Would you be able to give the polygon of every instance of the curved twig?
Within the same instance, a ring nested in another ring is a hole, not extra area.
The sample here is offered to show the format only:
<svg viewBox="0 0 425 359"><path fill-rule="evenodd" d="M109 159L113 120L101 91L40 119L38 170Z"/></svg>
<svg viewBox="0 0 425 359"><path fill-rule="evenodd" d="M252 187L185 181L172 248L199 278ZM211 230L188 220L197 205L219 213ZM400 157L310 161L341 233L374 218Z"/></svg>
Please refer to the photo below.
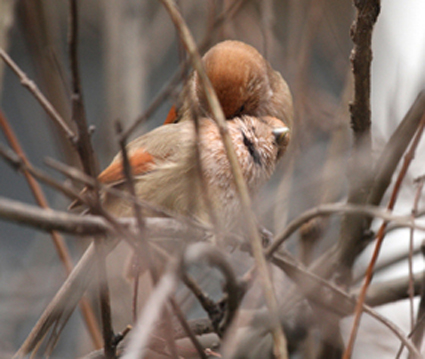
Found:
<svg viewBox="0 0 425 359"><path fill-rule="evenodd" d="M191 264L199 262L206 262L211 266L215 267L220 270L226 280L224 290L228 294L226 299L227 305L225 315L220 322L216 323L213 317L211 319L219 336L223 336L225 331L233 319L239 304L239 286L234 272L232 267L224 255L223 252L212 246L204 243L197 243L188 248L183 259L183 270Z"/></svg>

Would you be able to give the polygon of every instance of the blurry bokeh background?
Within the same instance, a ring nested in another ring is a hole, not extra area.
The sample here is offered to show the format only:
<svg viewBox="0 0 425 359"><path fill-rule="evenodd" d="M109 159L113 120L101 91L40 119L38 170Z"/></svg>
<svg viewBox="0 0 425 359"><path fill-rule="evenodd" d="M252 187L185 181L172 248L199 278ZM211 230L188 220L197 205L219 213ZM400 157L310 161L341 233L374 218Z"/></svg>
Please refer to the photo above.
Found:
<svg viewBox="0 0 425 359"><path fill-rule="evenodd" d="M346 165L351 143L348 109L352 86L349 57L352 46L349 33L355 12L350 1L326 0L241 0L218 29L211 27L215 18L237 0L178 0L179 6L197 41L208 41L210 45L225 39L237 39L255 46L285 78L293 92L296 115L294 162L285 159L268 186L258 199L259 216L266 227L274 231L283 228L287 220L320 203L343 200L346 189ZM113 123L118 119L128 126L145 111L152 100L171 79L183 57L183 51L171 22L160 2L145 0L80 0L80 62L83 91L89 123L95 126L93 141L100 168L104 168L118 149ZM416 0L384 0L373 37L374 51L372 87L372 116L374 149L377 155L425 83L425 2ZM0 356L15 351L23 340L66 276L48 234L8 223L0 219ZM70 80L67 52L68 1L52 0L0 0L0 45L36 83L65 118L70 118ZM1 108L9 120L31 162L45 169L58 178L62 178L43 164L43 158L50 157L75 165L79 165L69 146L38 104L9 69L0 62L0 84ZM59 358L73 358L91 350L80 315L75 313L54 354ZM34 200L23 177L0 160L0 196L33 204ZM359 340L354 354L356 358L375 355L393 358L398 342L379 342L379 325L371 321L366 328L369 332ZM422 143L409 173L396 209L399 214L409 214L412 207L414 191L413 179L425 173L425 147ZM388 237L382 253L383 258L408 252L408 231L399 231ZM162 123L178 92L178 86L172 95L144 125L137 128L134 137ZM402 310L382 309L405 330L409 328L407 303L398 303ZM376 280L396 277L408 272L405 261L377 275ZM43 187L53 208L66 209L68 201L50 189ZM338 228L330 226L313 254L315 256L330 245L327 235ZM284 189L279 185L289 165L294 166ZM369 259L367 250L359 261L358 272L362 272ZM80 249L74 239L68 239L70 248L77 259ZM298 236L294 236L289 247L299 255ZM416 256L415 271L423 271L422 257ZM417 247L424 237L423 233L415 238ZM1 144L7 144L4 136L0 133ZM419 208L425 208L423 199Z"/></svg>

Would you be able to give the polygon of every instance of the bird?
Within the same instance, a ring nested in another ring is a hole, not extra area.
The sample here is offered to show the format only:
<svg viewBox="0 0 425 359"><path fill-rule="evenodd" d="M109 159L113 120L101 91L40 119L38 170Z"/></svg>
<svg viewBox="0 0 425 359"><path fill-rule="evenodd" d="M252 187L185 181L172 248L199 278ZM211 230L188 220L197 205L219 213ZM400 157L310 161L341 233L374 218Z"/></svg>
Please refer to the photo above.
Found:
<svg viewBox="0 0 425 359"><path fill-rule="evenodd" d="M239 222L240 204L230 166L219 130L213 118L197 73L193 72L182 91L181 107L173 106L163 125L131 141L126 147L132 171L136 196L145 201L170 213L187 216L206 223L211 221L203 190L207 190L210 208L218 215L220 225L230 230ZM288 86L282 77L254 47L239 41L228 40L217 44L204 55L202 61L224 113L229 133L250 194L254 196L270 177L289 144L293 118L292 97ZM122 156L120 152L98 177L98 181L106 186L126 190L126 181L123 171ZM133 204L110 193L103 193L102 198L104 208L119 217L133 216ZM196 176L197 162L194 149L197 145L199 149L200 166L205 187L201 186ZM195 133L194 116L199 123L199 137ZM148 210L144 210L145 215L154 215Z"/></svg>
<svg viewBox="0 0 425 359"><path fill-rule="evenodd" d="M294 118L292 96L286 81L282 78L281 74L273 69L268 61L253 47L243 42L234 40L226 40L215 45L203 56L203 63L207 74L213 86L227 120L242 115L249 115L257 117L270 116L280 119L291 130ZM174 105L170 110L165 123L178 122L190 118L190 113L199 116L211 116L205 95L197 73L194 71L183 91L182 104L178 111Z"/></svg>

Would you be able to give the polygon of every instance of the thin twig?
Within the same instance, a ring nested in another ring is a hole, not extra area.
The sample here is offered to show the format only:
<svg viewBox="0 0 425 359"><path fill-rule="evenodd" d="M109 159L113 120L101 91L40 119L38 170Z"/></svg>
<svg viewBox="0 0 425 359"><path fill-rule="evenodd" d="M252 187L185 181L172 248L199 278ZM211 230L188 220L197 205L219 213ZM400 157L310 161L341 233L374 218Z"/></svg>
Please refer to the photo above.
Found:
<svg viewBox="0 0 425 359"><path fill-rule="evenodd" d="M205 262L209 265L218 269L223 275L225 279L225 283L224 290L227 296L226 299L226 312L224 318L220 315L222 311L216 312L217 307L211 306L211 302L208 301L208 306L205 308L211 319L218 335L222 337L225 331L231 322L239 305L240 289L233 269L228 261L220 250L204 243L197 243L188 248L184 257L184 265L183 270L186 270L186 267L194 263L201 263ZM205 300L204 296L197 296L198 299ZM183 281L187 284L187 280L184 279L184 275L182 275ZM219 314L220 318L214 318Z"/></svg>
<svg viewBox="0 0 425 359"><path fill-rule="evenodd" d="M377 260L383 241L386 227L388 222L384 222L381 226L378 232L374 251L367 270L364 284L360 293L356 309L352 328L349 341L346 348L343 359L349 359L351 355L361 318L362 308L366 295L367 289L372 279L375 264ZM392 211L398 196L402 182L413 159L417 147L420 141L425 125L425 112L423 115L415 137L408 152L405 154L404 162L396 181L387 209Z"/></svg>
<svg viewBox="0 0 425 359"><path fill-rule="evenodd" d="M34 167L30 164L25 164L19 156L14 152L0 144L0 155L13 169L24 172L25 171L29 173L36 179L57 190L66 196L71 199L75 199L79 201L83 204L88 205L84 197L80 196L80 191L78 191L71 186L58 181L49 175L45 172L39 169Z"/></svg>
<svg viewBox="0 0 425 359"><path fill-rule="evenodd" d="M309 300L322 306L342 317L351 314L356 304L355 300L348 294L332 283L320 277L306 268L287 252L284 257L275 255L271 259L273 263L284 271L296 284L300 290ZM411 341L404 335L402 330L393 323L370 307L363 303L363 310L370 315L382 323L392 331L409 350L413 354L415 359L421 358L420 354ZM330 290L332 294L331 298L327 292L319 293L317 289L326 289Z"/></svg>
<svg viewBox="0 0 425 359"><path fill-rule="evenodd" d="M365 300L365 303L373 307L380 306L402 300L408 298L409 279L409 275L407 275L402 277L388 280L383 282L373 283L369 286ZM425 272L420 272L413 275L413 295L415 296L421 294L421 286ZM350 292L351 295L358 297L362 287L358 287Z"/></svg>
<svg viewBox="0 0 425 359"><path fill-rule="evenodd" d="M162 311L171 295L175 291L178 281L175 268L172 268L165 274L161 278L151 295L145 306L144 310L134 328L129 335L129 343L121 359L130 359L143 357L143 354L146 350L154 327L159 318Z"/></svg>
<svg viewBox="0 0 425 359"><path fill-rule="evenodd" d="M11 127L8 122L2 111L0 109L0 125L10 145L16 153L22 164L22 171L35 198L39 206L45 209L49 209L49 205L40 186L28 169L32 167ZM84 297L80 304L82 314L86 325L89 332L95 348L101 348L101 336L94 313L89 302ZM64 240L60 234L57 231L51 230L50 234L59 257L66 271L68 276L74 267L68 249Z"/></svg>
<svg viewBox="0 0 425 359"><path fill-rule="evenodd" d="M277 302L275 297L274 290L263 252L261 241L256 225L256 221L254 215L251 210L251 202L246 183L243 177L241 169L237 159L231 138L228 132L226 121L215 91L206 73L200 56L198 52L193 38L184 20L172 0L161 0L168 12L177 29L191 60L193 67L197 71L201 84L206 95L207 101L213 116L218 126L230 165L237 191L241 204L243 217L245 218L247 226L247 233L250 239L254 257L256 263L263 288L267 306L273 319L277 311ZM272 331L275 344L274 351L277 358L283 358L287 357L286 341L282 329L277 321L272 326Z"/></svg>
<svg viewBox="0 0 425 359"><path fill-rule="evenodd" d="M65 133L68 138L72 144L75 144L76 137L75 133L71 130L64 119L60 115L49 101L43 94L37 86L20 68L8 55L1 47L0 50L0 56L3 60L19 78L22 85L29 90L29 91L37 100L46 112L54 121Z"/></svg>
<svg viewBox="0 0 425 359"><path fill-rule="evenodd" d="M173 309L174 313L178 319L183 329L188 336L198 353L201 358L202 359L206 359L208 358L202 346L199 341L196 337L195 334L184 316L180 308L174 299L171 297L169 301Z"/></svg>
<svg viewBox="0 0 425 359"><path fill-rule="evenodd" d="M364 216L375 218L380 218L386 221L393 221L394 223L398 223L403 226L419 229L422 226L411 226L412 223L416 223L408 216L394 216L391 212L382 210L380 207L365 205L357 205L351 204L337 203L335 204L327 204L321 205L306 211L289 223L285 229L278 235L270 246L265 252L267 257L270 257L288 237L304 224L313 218L320 216L324 216L334 214L360 214Z"/></svg>
<svg viewBox="0 0 425 359"><path fill-rule="evenodd" d="M135 242L136 246L141 248L136 253L136 272L134 276L133 295L133 319L135 323L137 319L138 291L140 272L139 264L142 260L146 260L148 270L155 286L158 281L158 274L153 262L151 254L150 247L145 238L146 233L145 228L144 219L142 215L142 206L137 201L133 201L133 210L138 229L137 237L139 237L139 240ZM132 168L130 163L126 146L126 138L122 136L122 127L119 121L116 124L117 135L120 139L119 143L121 151L123 167L123 171L128 191L133 198L137 198ZM143 252L143 256L138 255Z"/></svg>
<svg viewBox="0 0 425 359"><path fill-rule="evenodd" d="M116 355L115 335L113 329L111 315L110 296L107 276L106 267L106 254L104 250L105 245L104 238L98 237L94 239L97 266L98 282L98 292L101 314L105 359L114 359Z"/></svg>
<svg viewBox="0 0 425 359"><path fill-rule="evenodd" d="M390 185L394 173L402 157L416 132L421 120L422 115L425 111L425 91L421 91L407 113L392 135L390 139L384 148L380 156L376 162L376 166L370 191L366 203L367 204L376 206L380 204L385 193ZM351 216L351 220L345 223L346 230L341 229L341 233L347 234L338 239L339 255L335 262L330 265L343 265L351 268L359 254L363 251L365 242L364 239L365 230L369 229L374 217L355 216ZM329 267L329 265L325 263L325 266ZM342 226L345 226L343 221Z"/></svg>
<svg viewBox="0 0 425 359"><path fill-rule="evenodd" d="M76 148L83 166L85 173L95 178L97 173L93 149L91 145L91 137L88 130L81 85L78 62L78 7L77 0L69 0L70 9L69 14L70 19L69 24L69 33L68 37L70 62L72 78L72 94L71 98L72 102L72 119L76 124L78 131L78 137L76 140Z"/></svg>

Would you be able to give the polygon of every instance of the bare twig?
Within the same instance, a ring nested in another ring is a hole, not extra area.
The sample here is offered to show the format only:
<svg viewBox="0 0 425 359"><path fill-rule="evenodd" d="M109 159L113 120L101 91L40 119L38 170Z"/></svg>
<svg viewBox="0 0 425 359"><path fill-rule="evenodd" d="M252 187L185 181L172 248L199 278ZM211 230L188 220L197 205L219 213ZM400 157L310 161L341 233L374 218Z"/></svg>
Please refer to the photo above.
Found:
<svg viewBox="0 0 425 359"><path fill-rule="evenodd" d="M206 309L212 321L216 331L219 336L223 336L225 331L231 322L239 305L240 290L236 277L230 264L224 256L222 252L215 247L202 243L198 243L189 247L184 256L184 265L187 266L194 263L201 262L205 262L212 266L217 268L223 275L226 281L225 283L224 290L227 294L226 303L227 301L226 312L223 318L220 314L220 318L213 318L221 313L208 312L208 308L213 310L216 308L207 307Z"/></svg>
<svg viewBox="0 0 425 359"><path fill-rule="evenodd" d="M141 248L136 253L137 259L136 272L134 276L133 295L133 320L136 321L137 317L137 308L140 271L139 266L139 262L144 259L147 261L147 267L151 276L154 286L158 281L158 274L153 262L151 254L150 247L145 238L145 230L144 219L142 215L142 207L137 201L133 201L133 208L134 216L136 219L138 230L138 234L139 240L135 242L135 245ZM116 124L117 135L120 139L119 142L122 156L123 172L128 190L130 194L133 198L137 198L132 170L130 163L126 146L126 138L122 136L122 127L119 121ZM138 255L143 252L143 256Z"/></svg>
<svg viewBox="0 0 425 359"><path fill-rule="evenodd" d="M361 1L355 0L354 3L357 8L356 18L351 29L351 35L354 45L351 55L352 69L354 77L354 98L350 106L351 124L354 135L354 141L348 169L349 189L347 202L355 204L366 204L373 178L373 162L371 154L371 135L370 131L371 123L370 96L370 70L372 57L371 42L373 28L380 10L380 0L369 0ZM342 220L339 241L343 247L359 246L367 228L363 215L346 215ZM347 258L343 257L340 263L340 274L341 280L349 284L351 277L352 257ZM352 250L351 254L357 252Z"/></svg>
<svg viewBox="0 0 425 359"><path fill-rule="evenodd" d="M375 264L377 260L384 238L387 222L384 222L381 226L378 232L374 251L366 273L366 278L359 296L358 302L355 313L354 321L349 340L343 359L349 359L351 355L359 325L362 312L362 305L365 299L367 289L372 279ZM388 210L392 210L394 207L401 185L401 184L414 157L415 152L421 138L425 125L425 112L423 115L415 137L407 154L406 153L404 162L394 187L388 206Z"/></svg>
<svg viewBox="0 0 425 359"><path fill-rule="evenodd" d="M48 209L49 207L47 200L41 188L37 182L27 169L31 167L31 166L20 144L2 111L0 109L0 126L9 142L10 145L16 153L23 165L22 170L30 188L38 204L41 208ZM83 298L80 305L83 317L95 347L100 349L101 345L101 338L97 322L90 304L87 300ZM59 257L64 267L67 274L68 274L72 271L73 265L68 249L64 240L60 234L57 231L51 230L50 234Z"/></svg>
<svg viewBox="0 0 425 359"><path fill-rule="evenodd" d="M61 287L47 307L40 318L34 326L26 339L14 356L14 358L22 358L32 351L48 332L52 325L59 321L63 322L62 318L67 318L73 311L87 288L91 282L93 276L85 275L93 269L95 264L94 257L94 245L90 245L71 273L67 278ZM118 243L115 240L115 245Z"/></svg>
<svg viewBox="0 0 425 359"><path fill-rule="evenodd" d="M98 280L97 284L98 286L98 293L100 305L104 346L105 359L114 359L116 356L116 351L115 336L112 325L111 313L110 298L105 259L106 259L106 254L104 250L105 247L104 238L98 237L94 239L94 244L96 256Z"/></svg>
<svg viewBox="0 0 425 359"><path fill-rule="evenodd" d="M78 64L78 11L77 0L69 0L70 11L69 14L69 34L68 38L69 44L69 53L72 78L72 119L76 124L78 131L78 137L76 140L76 147L85 172L87 174L93 177L95 177L97 173L93 150L91 144L90 135L87 127L87 123L84 106Z"/></svg>
<svg viewBox="0 0 425 359"><path fill-rule="evenodd" d="M190 57L193 67L197 72L208 102L209 107L218 126L230 165L235 182L237 192L241 202L242 212L247 224L247 233L251 241L254 258L256 262L263 287L267 306L271 313L271 317L275 319L275 313L277 313L277 304L272 283L265 258L262 249L261 240L256 225L256 221L251 210L251 201L244 178L233 147L232 141L229 135L224 115L217 97L203 66L201 58L198 52L194 41L184 20L172 0L161 0L168 12L178 31L184 45ZM276 321L272 327L272 331L275 344L275 355L279 358L283 358L287 357L286 341L281 327Z"/></svg>
<svg viewBox="0 0 425 359"><path fill-rule="evenodd" d="M4 158L9 165L15 169L23 172L25 171L29 173L36 179L42 182L59 191L69 198L72 199L76 199L82 203L88 205L84 197L80 196L80 192L76 190L71 186L58 181L43 171L34 167L30 164L25 164L21 158L14 152L0 144L0 156Z"/></svg>
<svg viewBox="0 0 425 359"><path fill-rule="evenodd" d="M189 338L196 349L201 359L207 359L207 355L206 355L204 350L198 339L196 338L195 334L183 314L180 308L176 302L173 298L170 298L170 303L173 309L174 313L178 319L180 323L180 324L185 332L189 337Z"/></svg>
<svg viewBox="0 0 425 359"><path fill-rule="evenodd" d="M301 263L297 262L292 256L286 253L284 257L275 255L271 259L274 264L280 268L293 280L304 295L313 302L321 305L333 312L341 316L350 315L354 310L356 303L353 298L338 287L326 280L318 276L304 267ZM409 350L413 355L415 359L421 358L420 354L411 341L404 335L402 330L393 323L367 305L363 304L363 310L389 328ZM320 294L317 289L324 290L325 288L331 291L332 297L330 298L327 292Z"/></svg>
<svg viewBox="0 0 425 359"><path fill-rule="evenodd" d="M402 300L408 297L409 275L398 278L373 284L369 286L365 300L366 304L374 307ZM418 296L421 292L421 288L424 272L414 274L413 279L413 294ZM350 294L354 295L358 297L361 287L351 291Z"/></svg>
<svg viewBox="0 0 425 359"><path fill-rule="evenodd" d="M22 85L28 89L30 93L34 96L46 112L54 121L65 133L67 137L71 142L71 143L75 144L76 136L74 132L69 128L66 122L60 115L53 106L48 100L42 93L37 86L20 68L8 55L1 47L0 50L0 56L11 69L18 77Z"/></svg>
<svg viewBox="0 0 425 359"><path fill-rule="evenodd" d="M422 115L425 111L425 91L422 91L418 96L384 148L379 159L377 160L370 192L367 199L366 204L377 206L381 201L391 182L392 177L401 159L418 128ZM333 266L337 263L346 267L351 268L357 257L365 247L364 230L369 229L373 219L372 217L356 216L351 216L351 220L341 225L346 227L344 232L341 228L341 233L347 234L340 237L338 241L339 253L336 263L330 264ZM329 265L325 263L325 267L329 267Z"/></svg>
<svg viewBox="0 0 425 359"><path fill-rule="evenodd" d="M175 268L173 268L163 275L158 284L152 293L136 325L129 335L129 342L122 359L129 359L142 357L148 346L149 339L156 323L160 317L160 315L168 300L176 288L178 281Z"/></svg>
<svg viewBox="0 0 425 359"><path fill-rule="evenodd" d="M288 225L283 231L283 232L276 236L275 239L269 248L265 252L267 257L270 257L289 236L305 223L315 217L333 214L360 214L364 216L375 218L375 217L383 219L386 221L393 221L407 227L420 229L419 228L423 226L418 225L411 226L412 220L407 216L400 217L398 216L394 216L391 212L382 210L380 207L365 205L357 205L351 204L337 203L335 204L325 204L308 210L292 221Z"/></svg>

